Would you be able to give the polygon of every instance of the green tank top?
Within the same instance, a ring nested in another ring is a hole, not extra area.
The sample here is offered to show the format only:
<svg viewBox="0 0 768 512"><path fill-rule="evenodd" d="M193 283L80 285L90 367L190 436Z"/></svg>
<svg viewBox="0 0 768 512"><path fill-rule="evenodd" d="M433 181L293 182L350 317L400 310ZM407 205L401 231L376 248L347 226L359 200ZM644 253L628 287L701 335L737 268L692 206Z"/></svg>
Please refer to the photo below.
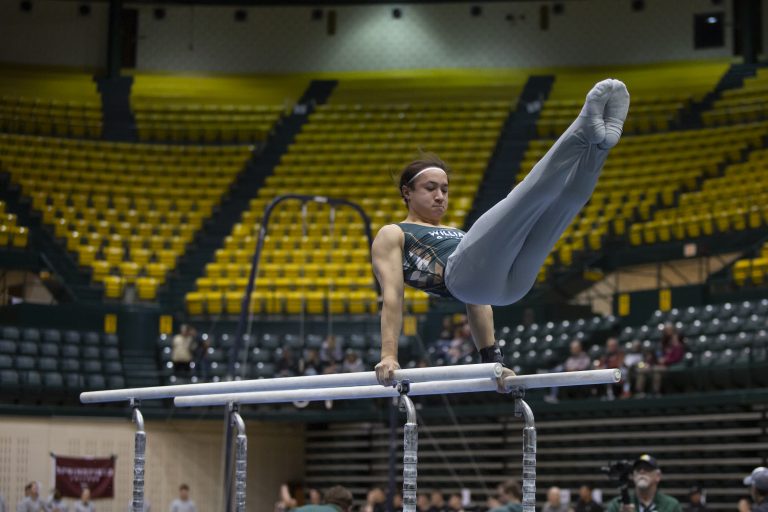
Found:
<svg viewBox="0 0 768 512"><path fill-rule="evenodd" d="M424 291L431 295L451 298L452 296L444 284L444 273L449 256L453 253L465 234L462 230L455 228L441 228L408 223L397 223L404 234L403 261L403 274L405 284Z"/></svg>

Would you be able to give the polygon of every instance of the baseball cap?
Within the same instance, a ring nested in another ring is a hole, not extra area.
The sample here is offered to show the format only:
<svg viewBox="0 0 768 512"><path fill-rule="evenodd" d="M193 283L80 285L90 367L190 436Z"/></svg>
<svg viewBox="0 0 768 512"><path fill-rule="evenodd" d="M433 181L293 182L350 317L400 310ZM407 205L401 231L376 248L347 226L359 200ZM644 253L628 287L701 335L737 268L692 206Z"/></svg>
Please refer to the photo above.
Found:
<svg viewBox="0 0 768 512"><path fill-rule="evenodd" d="M696 494L701 494L703 491L702 487L698 485L695 485L690 488L688 493L689 495L690 496Z"/></svg>
<svg viewBox="0 0 768 512"><path fill-rule="evenodd" d="M633 469L635 469L641 465L645 465L650 467L655 470L659 468L658 464L655 458L648 454L643 454L634 461L633 465Z"/></svg>
<svg viewBox="0 0 768 512"><path fill-rule="evenodd" d="M745 477L743 481L744 485L750 486L754 485L756 489L757 489L763 492L768 492L768 468L764 467L756 467L753 471L749 476Z"/></svg>

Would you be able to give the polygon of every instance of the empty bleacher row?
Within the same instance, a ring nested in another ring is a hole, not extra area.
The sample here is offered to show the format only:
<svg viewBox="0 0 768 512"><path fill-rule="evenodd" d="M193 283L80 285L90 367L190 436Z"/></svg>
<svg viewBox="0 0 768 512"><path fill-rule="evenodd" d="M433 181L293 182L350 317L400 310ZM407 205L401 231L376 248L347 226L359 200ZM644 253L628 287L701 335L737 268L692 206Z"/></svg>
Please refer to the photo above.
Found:
<svg viewBox="0 0 768 512"><path fill-rule="evenodd" d="M141 141L208 143L251 143L264 141L284 114L288 112L297 101L308 82L302 77L215 77L211 76L201 77L174 76L140 73L135 75L130 104L135 115L138 136Z"/></svg>
<svg viewBox="0 0 768 512"><path fill-rule="evenodd" d="M181 255L226 192L251 155L250 147L243 146L194 147L90 142L0 134L0 162L15 184L19 185L43 220L76 256L80 264L91 269L94 281L104 284L107 297L121 299L127 285L136 286L139 299L152 300Z"/></svg>
<svg viewBox="0 0 768 512"><path fill-rule="evenodd" d="M554 86L542 109L537 126L537 133L540 138L558 137L572 122L582 108L586 94L596 82L610 77L620 79L627 85L631 95L631 110L624 127L625 134L643 134L667 131L674 127L683 112L695 101L700 101L707 93L711 92L728 67L727 62L701 62L679 63L664 65L598 69L565 69L556 71Z"/></svg>
<svg viewBox="0 0 768 512"><path fill-rule="evenodd" d="M647 221L633 225L630 231L630 243L636 245L677 240L750 229L759 229L768 224L768 181L765 171L768 166L768 151L762 149L762 142L758 145L753 145L765 135L766 123L741 126L753 126L755 131L747 144L752 150L746 162L729 162L723 175L704 180L699 189L682 192L676 206L655 211ZM730 143L732 151L744 150L746 145Z"/></svg>
<svg viewBox="0 0 768 512"><path fill-rule="evenodd" d="M602 490L604 502L617 495L616 485L600 469L611 461L636 458L644 452L656 456L663 471L661 489L683 501L693 484L706 488L708 509L730 510L745 492L741 479L765 461L761 455L768 447L762 426L766 416L760 409L729 407L696 410L691 406L626 412L618 416L608 411L584 411L584 418L569 412L569 419L560 418L551 411L537 413L537 500L543 502L548 488L555 485L575 492L580 485L588 483ZM510 416L487 422L458 415L458 424L419 415L419 491L437 489L444 493L459 493L469 488L473 503L481 505L494 493L496 484L509 478L520 478L522 471L520 420ZM349 487L355 495L362 496L372 487L386 485L390 447L387 426L371 423L334 425L306 430L306 480L308 485L321 488L339 483ZM402 478L402 434L397 436L398 486Z"/></svg>
<svg viewBox="0 0 768 512"><path fill-rule="evenodd" d="M32 68L0 67L0 132L22 133L49 136L100 139L102 130L102 115L101 100L91 76L85 73L36 69Z"/></svg>
<svg viewBox="0 0 768 512"><path fill-rule="evenodd" d="M0 200L0 247L4 247L25 248L28 243L29 233L28 228L18 225L16 214L6 212L6 206L4 202Z"/></svg>
<svg viewBox="0 0 768 512"><path fill-rule="evenodd" d="M13 400L56 402L75 397L83 389L123 388L125 383L118 339L116 335L103 333L68 330L4 327L0 331L0 394L4 399Z"/></svg>
<svg viewBox="0 0 768 512"><path fill-rule="evenodd" d="M764 119L768 116L766 109L766 98L768 98L768 70L759 67L756 72L756 76L746 78L742 87L726 90L722 92L722 97L716 100L710 110L702 113L702 120L705 126L712 126L741 123L749 123Z"/></svg>

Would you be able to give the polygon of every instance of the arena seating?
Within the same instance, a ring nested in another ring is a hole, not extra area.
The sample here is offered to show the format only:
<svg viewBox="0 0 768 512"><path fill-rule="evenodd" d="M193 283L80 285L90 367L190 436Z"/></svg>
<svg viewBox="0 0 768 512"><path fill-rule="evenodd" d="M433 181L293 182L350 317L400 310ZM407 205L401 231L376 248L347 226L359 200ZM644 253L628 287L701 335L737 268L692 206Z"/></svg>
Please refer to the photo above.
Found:
<svg viewBox="0 0 768 512"><path fill-rule="evenodd" d="M556 81L540 115L537 125L537 133L540 138L558 137L571 123L581 110L586 94L595 83L609 77L619 78L627 84L631 95L631 111L624 128L626 134L652 133L669 130L692 101L700 101L707 93L712 91L720 78L727 71L728 63L720 61L699 62L589 69L555 70Z"/></svg>
<svg viewBox="0 0 768 512"><path fill-rule="evenodd" d="M748 282L754 285L764 285L768 279L768 241L762 245L759 256L754 258L746 258L736 261L733 267L732 276L735 283L740 286L744 285Z"/></svg>
<svg viewBox="0 0 768 512"><path fill-rule="evenodd" d="M588 483L601 490L604 503L618 495L617 485L600 470L611 461L632 460L644 453L655 455L663 472L661 490L685 502L691 485L701 485L707 492L707 507L711 510L731 510L745 493L742 478L763 462L760 453L767 448L762 429L763 413L759 405L710 407L705 397L686 403L672 403L642 408L632 401L619 404L612 402L601 410L597 406L581 410L573 408L560 413L558 405L549 410L542 404L536 404L537 426L537 501L543 503L548 487L555 485L570 491L573 504L581 484ZM419 493L437 489L445 493L461 493L464 488L470 490L472 502L482 506L493 494L498 483L521 474L521 419L513 417L511 400L507 411L492 419L468 419L457 406L452 416L435 417L419 414ZM372 486L386 486L390 445L387 426L375 422L320 425L307 431L306 480L310 487L322 488L342 483L361 499ZM399 486L402 481L401 453L403 436L401 429L396 437L398 466L396 476Z"/></svg>
<svg viewBox="0 0 768 512"><path fill-rule="evenodd" d="M49 136L62 136L80 138L100 138L102 129L102 117L101 100L91 75L84 73L34 68L0 67L0 132L22 133Z"/></svg>
<svg viewBox="0 0 768 512"><path fill-rule="evenodd" d="M328 103L318 107L242 218L206 270L206 276L197 281L197 290L187 295L188 312L192 314L238 314L264 208L276 195L290 193L341 197L358 202L371 217L374 235L383 224L403 219L404 209L391 173L395 173L421 149L436 152L455 169L451 176L451 213L444 223L462 226L504 122L520 90L523 74L515 80L501 74L502 85L487 85L488 78L476 79L471 97L484 99L457 101L466 95L471 79L464 75L437 80L429 76L403 80L376 81L356 80L342 81ZM328 206L309 204L305 223L296 204L285 203L274 212L260 265L260 273L250 306L255 313L376 313L376 296L363 223L350 208L338 209L331 232ZM415 314L427 311L427 295L417 290L406 289L406 308ZM406 104L405 97L415 97L423 101Z"/></svg>
<svg viewBox="0 0 768 512"><path fill-rule="evenodd" d="M4 247L25 248L28 243L29 232L26 227L18 225L16 215L6 212L5 202L0 201L0 248Z"/></svg>
<svg viewBox="0 0 768 512"><path fill-rule="evenodd" d="M131 98L132 108L135 115L139 138L143 141L180 141L200 143L226 143L263 141L284 113L297 102L308 81L300 77L215 77L160 75L142 73L135 75Z"/></svg>
<svg viewBox="0 0 768 512"><path fill-rule="evenodd" d="M759 229L768 223L768 179L765 172L768 151L760 149L751 152L747 162L741 163L735 157L745 149L762 148L762 141L768 127L767 122L719 128L714 130L730 131L730 137L712 133L712 144L716 140L728 141L719 149L728 157L719 161L729 163L723 176L711 176L701 184L700 189L684 192L680 195L676 206L655 211L646 222L635 224L630 228L630 243L636 245L676 240L749 229ZM732 137L738 137L740 144Z"/></svg>
<svg viewBox="0 0 768 512"><path fill-rule="evenodd" d="M76 141L65 139L0 134L0 161L14 183L21 185L23 195L31 197L33 207L41 213L43 220L78 258L80 264L92 270L93 280L104 284L107 297L117 299L122 297L126 285L135 285L139 300L152 300L181 255L251 155L249 146L223 146L209 147L146 145Z"/></svg>
<svg viewBox="0 0 768 512"><path fill-rule="evenodd" d="M724 91L721 98L716 101L710 110L702 113L702 120L705 126L713 126L738 123L749 123L764 119L768 113L766 109L766 99L768 99L768 69L757 69L756 77L745 78L743 87Z"/></svg>
<svg viewBox="0 0 768 512"><path fill-rule="evenodd" d="M116 335L72 330L45 329L5 326L0 331L0 394L5 399L28 401L43 400L49 403L63 400L87 389L123 388L125 384L118 339Z"/></svg>

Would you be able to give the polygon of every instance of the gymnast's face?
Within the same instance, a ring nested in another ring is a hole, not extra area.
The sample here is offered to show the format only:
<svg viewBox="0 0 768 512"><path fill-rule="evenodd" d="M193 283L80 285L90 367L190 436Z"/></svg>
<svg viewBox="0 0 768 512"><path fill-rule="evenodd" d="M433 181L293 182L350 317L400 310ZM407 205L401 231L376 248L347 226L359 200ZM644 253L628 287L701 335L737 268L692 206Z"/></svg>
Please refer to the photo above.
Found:
<svg viewBox="0 0 768 512"><path fill-rule="evenodd" d="M448 202L448 176L444 171L437 169L431 169L418 176L412 186L414 188L404 187L404 192L405 196L408 201L409 213L425 220L438 221L444 216L447 210Z"/></svg>

